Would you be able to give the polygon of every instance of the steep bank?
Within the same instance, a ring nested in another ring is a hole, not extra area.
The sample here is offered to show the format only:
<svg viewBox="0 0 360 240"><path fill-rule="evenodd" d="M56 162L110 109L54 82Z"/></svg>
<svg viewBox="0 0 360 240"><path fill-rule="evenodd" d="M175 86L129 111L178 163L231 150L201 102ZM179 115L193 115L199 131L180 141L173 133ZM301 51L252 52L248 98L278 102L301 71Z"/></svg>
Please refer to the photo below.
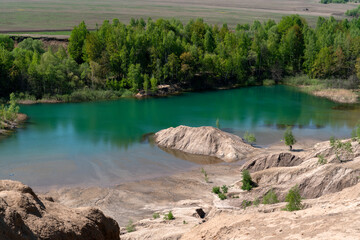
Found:
<svg viewBox="0 0 360 240"><path fill-rule="evenodd" d="M18 182L9 180L0 180L0 239L52 239L65 240L69 239L86 240L94 239L99 240L115 240L119 239L119 228L117 223L113 219L106 217L100 210L93 208L85 208L71 209L53 201L51 197L43 198L35 194L31 188Z"/></svg>

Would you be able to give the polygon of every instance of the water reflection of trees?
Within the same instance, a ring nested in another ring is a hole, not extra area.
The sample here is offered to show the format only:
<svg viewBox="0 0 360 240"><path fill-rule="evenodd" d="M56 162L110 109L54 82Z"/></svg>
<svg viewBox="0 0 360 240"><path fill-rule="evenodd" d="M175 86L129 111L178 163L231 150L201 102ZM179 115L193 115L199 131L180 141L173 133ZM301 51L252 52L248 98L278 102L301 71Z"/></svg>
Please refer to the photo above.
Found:
<svg viewBox="0 0 360 240"><path fill-rule="evenodd" d="M30 127L39 132L53 132L61 135L60 131L68 131L67 134L82 140L89 140L96 144L101 142L119 147L126 148L135 142L139 142L144 134L173 126L184 125L194 126L215 125L215 121L218 117L222 127L241 129L255 129L263 126L282 129L289 124L301 128L320 128L328 126L338 129L345 127L352 128L358 120L360 107L350 110L336 110L332 109L336 104L325 99L321 99L307 94L301 93L292 88L283 86L274 87L254 87L231 90L189 94L173 97L141 100L133 99L124 99L116 101L91 103L69 104L24 106L24 111L34 118L30 119L35 125Z"/></svg>

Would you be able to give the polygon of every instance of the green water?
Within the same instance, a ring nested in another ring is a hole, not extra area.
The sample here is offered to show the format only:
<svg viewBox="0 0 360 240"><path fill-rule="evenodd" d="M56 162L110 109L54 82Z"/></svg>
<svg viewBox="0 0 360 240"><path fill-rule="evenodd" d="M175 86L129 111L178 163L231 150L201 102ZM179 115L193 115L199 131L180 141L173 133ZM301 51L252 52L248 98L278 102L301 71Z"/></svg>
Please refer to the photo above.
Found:
<svg viewBox="0 0 360 240"><path fill-rule="evenodd" d="M215 126L216 119L219 118L221 129L241 135L247 130L256 134L259 145L263 146L280 141L285 125L294 125L294 135L300 139L304 138L327 139L333 135L339 137L348 137L360 116L359 106L349 110L339 110L339 105L325 99L318 98L302 93L291 87L275 86L271 87L256 87L200 93L189 93L178 96L138 100L134 99L123 99L115 101L66 104L41 104L21 107L21 111L29 115L30 119L25 128L8 138L0 140L0 179L8 178L22 181L34 187L46 187L70 185L105 185L168 174L188 169L198 164L174 157L141 139L144 134L179 125L197 126L210 125Z"/></svg>

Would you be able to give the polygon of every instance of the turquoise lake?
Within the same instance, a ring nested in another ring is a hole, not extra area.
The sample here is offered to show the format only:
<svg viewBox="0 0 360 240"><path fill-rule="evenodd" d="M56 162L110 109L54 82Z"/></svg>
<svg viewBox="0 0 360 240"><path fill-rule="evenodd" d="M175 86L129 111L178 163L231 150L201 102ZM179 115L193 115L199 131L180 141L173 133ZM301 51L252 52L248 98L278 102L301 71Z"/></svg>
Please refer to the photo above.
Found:
<svg viewBox="0 0 360 240"><path fill-rule="evenodd" d="M326 141L330 136L349 137L360 116L360 106L346 107L322 98L318 98L301 92L294 88L285 86L272 86L270 87L253 87L237 89L195 93L186 93L181 95L162 98L136 99L122 99L114 101L62 104L42 104L21 106L21 112L26 113L30 118L28 123L11 136L0 140L0 178L18 180L38 189L63 186L86 185L107 186L123 182L166 175L192 168L198 164L178 158L161 150L147 141L143 135L166 128L180 125L197 126L215 126L217 118L223 130L242 136L245 131L254 132L261 147L280 141L286 125L294 125L294 134L299 140L309 138Z"/></svg>

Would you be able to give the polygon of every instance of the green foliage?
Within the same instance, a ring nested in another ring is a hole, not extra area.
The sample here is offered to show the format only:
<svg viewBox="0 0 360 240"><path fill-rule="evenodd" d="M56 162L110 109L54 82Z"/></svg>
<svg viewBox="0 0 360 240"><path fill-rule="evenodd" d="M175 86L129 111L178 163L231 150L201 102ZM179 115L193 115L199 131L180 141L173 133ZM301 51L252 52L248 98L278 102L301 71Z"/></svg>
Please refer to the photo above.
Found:
<svg viewBox="0 0 360 240"><path fill-rule="evenodd" d="M257 186L256 183L253 182L250 174L248 170L243 170L242 175L242 189L248 191L250 191L252 188Z"/></svg>
<svg viewBox="0 0 360 240"><path fill-rule="evenodd" d="M17 105L16 98L14 93L12 93L11 92L10 97L9 105L5 106L5 105L0 106L0 124L4 121L14 121L17 117L18 112L19 114L19 106ZM0 127L2 127L1 125Z"/></svg>
<svg viewBox="0 0 360 240"><path fill-rule="evenodd" d="M293 146L296 142L296 140L294 136L293 135L291 127L287 127L287 128L284 134L284 139L285 145L289 146L290 148L291 151L292 149L292 144Z"/></svg>
<svg viewBox="0 0 360 240"><path fill-rule="evenodd" d="M255 206L259 206L260 202L259 198L256 198L253 202L254 207Z"/></svg>
<svg viewBox="0 0 360 240"><path fill-rule="evenodd" d="M352 132L352 137L353 141L358 141L360 144L360 123L358 123L355 127Z"/></svg>
<svg viewBox="0 0 360 240"><path fill-rule="evenodd" d="M227 199L227 196L223 193L219 193L218 196L221 200L223 200Z"/></svg>
<svg viewBox="0 0 360 240"><path fill-rule="evenodd" d="M349 10L348 9L345 13L346 16L357 17L360 15L360 6L357 7L357 8Z"/></svg>
<svg viewBox="0 0 360 240"><path fill-rule="evenodd" d="M206 183L209 183L209 180L207 172L202 168L201 171L204 175L204 179Z"/></svg>
<svg viewBox="0 0 360 240"><path fill-rule="evenodd" d="M133 232L137 229L135 227L132 220L129 220L128 225L127 223L126 229L128 233Z"/></svg>
<svg viewBox="0 0 360 240"><path fill-rule="evenodd" d="M250 206L251 206L252 202L247 200L243 200L241 204L241 206L244 210L245 209Z"/></svg>
<svg viewBox="0 0 360 240"><path fill-rule="evenodd" d="M289 211L294 211L302 209L303 207L301 203L301 197L298 186L297 185L293 187L289 190L289 191L285 198L285 201L288 202L288 203L284 209L284 210Z"/></svg>
<svg viewBox="0 0 360 240"><path fill-rule="evenodd" d="M220 187L218 186L216 186L212 188L212 193L217 194L220 199L223 200L227 199L226 192L227 194L228 188L226 185L223 185L221 188L220 190ZM221 190L222 188L223 192L221 192Z"/></svg>
<svg viewBox="0 0 360 240"><path fill-rule="evenodd" d="M154 213L153 216L154 219L156 219L160 218L160 214L158 213Z"/></svg>
<svg viewBox="0 0 360 240"><path fill-rule="evenodd" d="M219 117L218 119L217 117L216 122L216 128L220 129Z"/></svg>
<svg viewBox="0 0 360 240"><path fill-rule="evenodd" d="M246 131L243 138L244 138L244 140L248 143L252 145L252 144L256 142L256 138L254 134L252 133L250 133Z"/></svg>
<svg viewBox="0 0 360 240"><path fill-rule="evenodd" d="M84 21L83 21L78 25L80 26L75 26L71 33L69 41L68 50L68 51L70 55L77 63L81 64L84 60L84 54L83 52L84 48L85 40L89 32L88 31Z"/></svg>
<svg viewBox="0 0 360 240"><path fill-rule="evenodd" d="M353 157L352 155L353 151L352 146L350 141L346 141L346 142L340 140L333 137L331 137L330 140L330 145L334 150L338 161L343 162L347 160L349 160Z"/></svg>
<svg viewBox="0 0 360 240"><path fill-rule="evenodd" d="M160 19L156 21L132 20L127 26L115 18L112 23L105 21L94 31L89 32L84 22L75 27L71 33L67 51L61 48L57 51L50 48L45 49L41 41L28 38L18 44L15 48L12 40L6 36L0 36L0 98L5 98L12 92L25 92L40 99L46 96L71 96L72 93L86 88L91 90L132 91L142 90L156 92L159 84L176 84L191 89L215 88L229 86L267 85L276 83L288 76L308 76L306 82L313 82L312 77L322 87L326 77L339 79L337 88L346 85L353 78L351 88L358 88L359 80L354 76L360 76L360 33L357 19L338 21L331 17L327 19L319 17L316 28L309 27L305 20L298 15L284 16L279 23L270 20L263 23L256 21L251 25L239 25L234 31L225 24L220 28L207 24L201 19L192 20L185 24L175 19L170 20Z"/></svg>
<svg viewBox="0 0 360 240"><path fill-rule="evenodd" d="M223 193L225 193L225 195L228 191L228 187L225 185L224 184L221 188Z"/></svg>
<svg viewBox="0 0 360 240"><path fill-rule="evenodd" d="M221 193L220 187L218 186L216 186L212 188L212 193L218 194Z"/></svg>
<svg viewBox="0 0 360 240"><path fill-rule="evenodd" d="M8 51L12 51L14 47L14 41L7 35L0 35L0 47L2 47L6 50Z"/></svg>
<svg viewBox="0 0 360 240"><path fill-rule="evenodd" d="M164 215L164 220L174 220L175 218L172 213L172 211L169 211L169 213Z"/></svg>
<svg viewBox="0 0 360 240"><path fill-rule="evenodd" d="M155 92L158 90L158 80L154 77L153 77L150 79L151 89L154 93Z"/></svg>
<svg viewBox="0 0 360 240"><path fill-rule="evenodd" d="M318 163L321 165L323 165L327 163L327 161L325 157L323 156L325 155L320 155L322 154L318 155Z"/></svg>
<svg viewBox="0 0 360 240"><path fill-rule="evenodd" d="M272 189L266 193L263 198L263 204L274 204L279 202L276 194L274 190Z"/></svg>

